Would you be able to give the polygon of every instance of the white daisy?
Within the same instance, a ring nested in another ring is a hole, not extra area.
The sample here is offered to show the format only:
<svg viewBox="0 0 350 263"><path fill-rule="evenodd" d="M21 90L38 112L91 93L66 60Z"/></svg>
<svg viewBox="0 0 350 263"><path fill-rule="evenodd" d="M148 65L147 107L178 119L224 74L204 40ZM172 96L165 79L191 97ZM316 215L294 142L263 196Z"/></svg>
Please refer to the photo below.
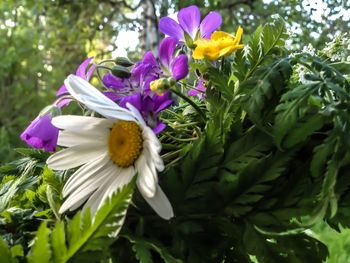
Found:
<svg viewBox="0 0 350 263"><path fill-rule="evenodd" d="M65 115L53 118L52 123L60 129L58 140L58 144L66 148L52 155L47 161L48 166L55 170L64 170L81 166L67 181L63 190L63 196L67 197L58 212L63 213L68 210L74 210L85 203L84 208L90 207L93 215L107 198L111 196L117 189L130 182L133 177L137 175L136 184L141 194L161 218L168 219L174 216L171 204L159 186L157 172L164 169L163 161L160 156L161 144L153 132L145 123L138 110L128 103L128 109L122 108L106 97L89 83L83 79L71 74L65 81L65 85L72 96L88 108L107 118L100 118L84 116Z"/></svg>

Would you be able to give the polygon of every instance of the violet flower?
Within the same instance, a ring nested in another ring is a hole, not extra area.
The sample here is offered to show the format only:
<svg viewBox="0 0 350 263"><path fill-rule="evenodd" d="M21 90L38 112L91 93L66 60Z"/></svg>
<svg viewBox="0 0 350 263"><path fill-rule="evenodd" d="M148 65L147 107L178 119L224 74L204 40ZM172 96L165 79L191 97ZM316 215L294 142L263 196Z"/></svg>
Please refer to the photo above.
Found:
<svg viewBox="0 0 350 263"><path fill-rule="evenodd" d="M188 63L188 59L186 55L182 54L175 56L175 51L178 41L176 38L168 37L161 41L159 48L159 63L151 51L146 52L141 61L137 62L131 71L131 77L123 79L114 76L110 73L105 74L102 81L109 90L103 93L110 99L117 102L121 107L125 107L128 102L138 109L146 122L152 128L155 133L161 132L167 126L160 121L158 116L161 111L170 106L174 102L170 98L169 91L160 96L150 90L151 83L163 78L172 77L177 81L186 77L189 71Z"/></svg>
<svg viewBox="0 0 350 263"><path fill-rule="evenodd" d="M136 93L132 95L124 97L119 101L119 106L126 108L126 104L129 103L139 110L143 118L156 134L160 133L162 131L166 128L165 124L159 120L158 114L163 110L169 107L174 101L170 98L170 93L166 92L164 95L160 96L153 94L153 96L147 95L145 94L141 95L141 93Z"/></svg>
<svg viewBox="0 0 350 263"><path fill-rule="evenodd" d="M37 149L43 149L49 152L55 151L57 144L58 135L59 129L52 125L51 121L52 117L51 113L48 113L42 116L39 116L31 122L31 123L21 135L21 139L31 146Z"/></svg>
<svg viewBox="0 0 350 263"><path fill-rule="evenodd" d="M199 36L202 38L210 38L210 35L221 25L222 21L221 15L216 12L210 12L201 22L200 15L200 11L198 7L194 5L188 7L180 9L177 15L177 21L169 17L164 17L160 19L159 26L160 31L167 35L175 38L180 41L185 42L185 34L186 32L194 41L199 31Z"/></svg>
<svg viewBox="0 0 350 263"><path fill-rule="evenodd" d="M188 91L188 95L191 96L197 96L202 100L204 99L206 90L206 87L204 86L205 82L203 79L200 79L198 82L198 83L195 88L196 89L192 89Z"/></svg>
<svg viewBox="0 0 350 263"><path fill-rule="evenodd" d="M122 79L115 76L111 73L108 73L103 76L103 80L104 86L120 94L120 99L124 96L128 96L138 92L150 94L149 84L154 80L159 78L162 73L161 69L156 59L151 51L147 51L142 60L136 63L131 72L131 76L126 79ZM110 94L106 96L113 97Z"/></svg>
<svg viewBox="0 0 350 263"><path fill-rule="evenodd" d="M161 64L164 71L166 71L167 75L170 75L175 78L176 81L180 80L186 77L189 71L188 63L188 59L186 55L185 54L181 54L175 57L174 54L178 41L176 38L171 37L167 37L161 41L159 48L159 59Z"/></svg>
<svg viewBox="0 0 350 263"><path fill-rule="evenodd" d="M75 75L80 77L88 81L90 80L94 71L96 67L94 64L91 65L89 69L88 68L93 58L94 57L91 57L83 61L77 69ZM65 85L62 85L59 89L56 94L57 97L61 96L65 94L68 94L68 90L66 89ZM57 102L57 106L60 108L69 104L71 100L69 99L62 99L64 100L60 100L58 104Z"/></svg>

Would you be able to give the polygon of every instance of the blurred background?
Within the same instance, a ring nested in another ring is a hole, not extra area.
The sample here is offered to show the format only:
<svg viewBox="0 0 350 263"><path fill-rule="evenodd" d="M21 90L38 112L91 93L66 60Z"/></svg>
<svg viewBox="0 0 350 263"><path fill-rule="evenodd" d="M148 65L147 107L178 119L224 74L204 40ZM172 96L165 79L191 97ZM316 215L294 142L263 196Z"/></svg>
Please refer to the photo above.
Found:
<svg viewBox="0 0 350 263"><path fill-rule="evenodd" d="M19 139L20 134L43 107L53 102L56 92L68 74L74 72L78 65L88 56L93 56L97 59L127 55L134 60L140 59L146 50L155 50L162 36L158 30L159 17L174 13L181 8L195 3L200 7L203 15L212 10L220 12L223 18L222 30L234 33L239 25L243 27L247 36L274 14L278 14L285 19L291 35L288 48L292 50L301 50L311 45L316 48L323 47L325 42L332 40L337 33L350 31L350 0L304 0L300 1L276 0L208 0L200 1L148 0L0 0L0 164L15 159L16 154L13 148L26 146ZM350 263L350 231L343 231L339 234L323 225L315 228L314 233L330 247L332 255L328 262L341 263Z"/></svg>

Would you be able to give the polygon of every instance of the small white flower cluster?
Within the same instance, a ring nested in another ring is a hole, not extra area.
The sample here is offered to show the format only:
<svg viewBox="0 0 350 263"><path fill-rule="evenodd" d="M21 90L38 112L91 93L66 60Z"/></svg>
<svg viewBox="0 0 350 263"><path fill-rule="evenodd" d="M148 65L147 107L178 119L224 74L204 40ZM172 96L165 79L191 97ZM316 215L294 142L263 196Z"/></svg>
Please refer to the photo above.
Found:
<svg viewBox="0 0 350 263"><path fill-rule="evenodd" d="M300 83L305 84L311 83L310 82L310 80L308 80L305 78L305 74L309 73L309 71L305 66L298 64L295 68L295 74L298 76Z"/></svg>
<svg viewBox="0 0 350 263"><path fill-rule="evenodd" d="M330 58L331 61L346 61L350 62L350 37L348 33L343 33L345 34L337 34L334 39L330 42L326 43L326 47L322 50L321 49L320 53Z"/></svg>
<svg viewBox="0 0 350 263"><path fill-rule="evenodd" d="M306 53L311 55L314 56L316 55L316 50L312 45L310 42L308 45L303 47L302 53Z"/></svg>

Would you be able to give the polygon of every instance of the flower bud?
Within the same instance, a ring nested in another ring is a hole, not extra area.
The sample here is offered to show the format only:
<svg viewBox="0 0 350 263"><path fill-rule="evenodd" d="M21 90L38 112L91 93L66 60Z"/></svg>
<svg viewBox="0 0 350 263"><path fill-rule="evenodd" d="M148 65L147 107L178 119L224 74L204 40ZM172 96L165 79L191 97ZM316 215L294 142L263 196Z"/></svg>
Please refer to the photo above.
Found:
<svg viewBox="0 0 350 263"><path fill-rule="evenodd" d="M115 59L115 63L118 65L125 67L129 67L135 64L131 62L128 58L124 57L118 57Z"/></svg>
<svg viewBox="0 0 350 263"><path fill-rule="evenodd" d="M161 96L165 93L164 92L168 90L171 86L168 80L169 79L164 78L160 78L160 79L152 81L150 84L150 88L152 91L157 93L157 95Z"/></svg>
<svg viewBox="0 0 350 263"><path fill-rule="evenodd" d="M116 65L112 67L111 71L114 76L121 78L129 78L131 75L130 71L125 67L124 66Z"/></svg>

